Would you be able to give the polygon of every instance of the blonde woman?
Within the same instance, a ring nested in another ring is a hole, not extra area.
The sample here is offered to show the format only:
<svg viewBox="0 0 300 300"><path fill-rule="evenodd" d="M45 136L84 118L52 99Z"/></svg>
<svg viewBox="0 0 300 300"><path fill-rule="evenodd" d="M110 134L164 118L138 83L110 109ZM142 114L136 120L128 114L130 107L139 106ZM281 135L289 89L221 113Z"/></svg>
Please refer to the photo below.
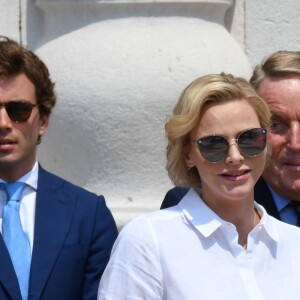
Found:
<svg viewBox="0 0 300 300"><path fill-rule="evenodd" d="M254 186L264 169L268 154L266 134L270 126L270 113L266 104L245 80L222 73L218 75L207 75L193 81L183 92L173 112L165 127L168 140L167 153L167 168L170 178L176 185L190 187L189 191L178 205L139 217L128 224L122 231L114 246L111 258L102 278L98 294L99 300L193 300L198 299L221 300L266 300L299 299L300 273L300 229L281 222L268 215L263 207L254 202Z"/></svg>

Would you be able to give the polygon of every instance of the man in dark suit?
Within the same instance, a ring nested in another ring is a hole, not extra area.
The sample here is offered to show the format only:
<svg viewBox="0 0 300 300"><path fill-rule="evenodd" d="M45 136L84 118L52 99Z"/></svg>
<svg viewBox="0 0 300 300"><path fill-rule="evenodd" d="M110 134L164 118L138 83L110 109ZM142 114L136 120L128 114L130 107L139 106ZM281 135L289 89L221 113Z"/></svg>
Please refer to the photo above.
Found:
<svg viewBox="0 0 300 300"><path fill-rule="evenodd" d="M47 129L51 111L55 104L54 84L51 80L47 67L34 53L5 37L0 37L0 202L0 222L1 226L0 245L0 299L21 300L29 299L56 300L96 299L100 278L109 259L111 249L117 235L117 229L113 218L105 203L103 196L98 196L72 184L44 170L36 161L36 149ZM29 251L24 248L19 249L19 241L12 240L18 226L9 228L9 224L19 224L25 244ZM12 202L20 204L13 222L9 215L9 206ZM10 193L10 187L23 186L17 198L17 189ZM22 260L30 261L28 266L22 265ZM7 241L15 243L14 250ZM20 249L19 257L14 254Z"/></svg>
<svg viewBox="0 0 300 300"><path fill-rule="evenodd" d="M256 184L254 199L259 203L265 207L268 213L276 218L288 223L299 226L300 222L298 206L300 202L300 91L300 52L296 51L279 51L272 54L259 65L255 68L250 81L253 86L260 95L268 104L272 114L272 126L271 130L268 134L268 141L271 151L269 161L262 176ZM187 192L187 188L180 187L176 187L167 192L161 208L169 207L177 204Z"/></svg>

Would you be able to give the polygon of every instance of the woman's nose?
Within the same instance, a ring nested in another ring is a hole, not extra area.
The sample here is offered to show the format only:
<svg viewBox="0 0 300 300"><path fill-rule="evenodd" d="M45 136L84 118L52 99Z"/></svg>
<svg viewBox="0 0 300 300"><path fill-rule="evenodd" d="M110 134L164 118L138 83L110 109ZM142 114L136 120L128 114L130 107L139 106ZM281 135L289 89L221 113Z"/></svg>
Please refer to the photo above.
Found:
<svg viewBox="0 0 300 300"><path fill-rule="evenodd" d="M240 161L244 160L244 157L240 151L237 144L236 140L231 140L229 144L228 156L227 157L226 162L228 163L235 164L240 163Z"/></svg>

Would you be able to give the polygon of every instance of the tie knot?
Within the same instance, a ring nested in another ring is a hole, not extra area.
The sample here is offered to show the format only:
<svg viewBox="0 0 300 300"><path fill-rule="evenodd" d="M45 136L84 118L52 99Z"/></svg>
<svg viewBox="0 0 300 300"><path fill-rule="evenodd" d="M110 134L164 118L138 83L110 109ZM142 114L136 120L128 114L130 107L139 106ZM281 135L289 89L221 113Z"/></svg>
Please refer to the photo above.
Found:
<svg viewBox="0 0 300 300"><path fill-rule="evenodd" d="M7 191L8 201L20 201L20 198L24 188L26 184L23 182L13 182L15 183L10 183L5 185L6 193Z"/></svg>

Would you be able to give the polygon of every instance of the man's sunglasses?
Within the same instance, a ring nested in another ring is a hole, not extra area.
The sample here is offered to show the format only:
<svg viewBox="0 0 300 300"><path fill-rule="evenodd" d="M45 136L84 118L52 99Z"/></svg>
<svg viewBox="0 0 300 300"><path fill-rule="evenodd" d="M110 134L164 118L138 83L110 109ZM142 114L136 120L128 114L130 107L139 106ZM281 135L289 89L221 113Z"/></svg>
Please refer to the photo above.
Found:
<svg viewBox="0 0 300 300"><path fill-rule="evenodd" d="M192 142L196 142L199 148L201 154L205 160L211 163L217 163L223 161L227 158L230 146L229 142L232 140L235 140L238 146L240 153L246 156L250 157L254 157L262 153L266 146L267 134L267 129L263 128L254 128L250 129L240 132L236 139L228 139L224 136L218 135L205 136L196 140L191 140Z"/></svg>
<svg viewBox="0 0 300 300"><path fill-rule="evenodd" d="M29 118L31 114L32 110L38 104L33 104L23 101L11 101L4 103L0 103L0 110L3 106L4 107L10 119L14 122L19 123L26 122Z"/></svg>

